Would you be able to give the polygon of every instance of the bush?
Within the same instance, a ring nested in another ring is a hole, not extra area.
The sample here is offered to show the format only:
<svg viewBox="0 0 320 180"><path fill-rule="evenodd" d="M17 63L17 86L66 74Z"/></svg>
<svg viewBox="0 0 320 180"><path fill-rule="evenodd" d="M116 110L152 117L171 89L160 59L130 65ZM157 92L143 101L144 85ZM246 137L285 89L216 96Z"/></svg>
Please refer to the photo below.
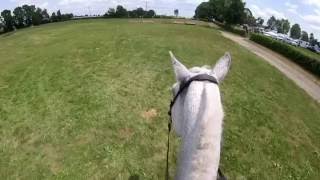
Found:
<svg viewBox="0 0 320 180"><path fill-rule="evenodd" d="M225 25L222 27L227 31L237 34L241 36L246 37L247 35L246 31L242 29L238 29L231 26Z"/></svg>
<svg viewBox="0 0 320 180"><path fill-rule="evenodd" d="M263 35L255 34L251 34L250 40L251 40L262 45L271 49L283 55L301 66L305 69L309 71L319 77L320 77L320 61L301 52L296 49L290 45L283 43Z"/></svg>
<svg viewBox="0 0 320 180"><path fill-rule="evenodd" d="M235 28L230 25L226 25L223 23L216 21L214 21L214 23L223 29L230 32L237 34L241 36L246 37L247 35L246 31L242 29Z"/></svg>

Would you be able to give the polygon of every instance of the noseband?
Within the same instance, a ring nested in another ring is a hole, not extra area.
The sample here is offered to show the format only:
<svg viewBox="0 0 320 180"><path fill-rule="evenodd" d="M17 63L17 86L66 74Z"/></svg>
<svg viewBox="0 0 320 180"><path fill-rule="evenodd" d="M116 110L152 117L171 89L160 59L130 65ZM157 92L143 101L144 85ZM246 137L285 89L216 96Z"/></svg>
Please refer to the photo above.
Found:
<svg viewBox="0 0 320 180"><path fill-rule="evenodd" d="M170 118L168 122L168 134L167 149L167 153L166 172L166 180L169 180L169 150L170 140L170 136L172 121L172 109L176 101L180 95L184 90L188 88L193 81L206 81L219 85L219 83L216 78L207 74L199 74L201 75L197 75L187 80L187 79L181 82L179 89L177 93L174 97L170 104L170 108L168 114ZM218 172L218 179L221 180L227 180L227 178L225 177L219 167Z"/></svg>

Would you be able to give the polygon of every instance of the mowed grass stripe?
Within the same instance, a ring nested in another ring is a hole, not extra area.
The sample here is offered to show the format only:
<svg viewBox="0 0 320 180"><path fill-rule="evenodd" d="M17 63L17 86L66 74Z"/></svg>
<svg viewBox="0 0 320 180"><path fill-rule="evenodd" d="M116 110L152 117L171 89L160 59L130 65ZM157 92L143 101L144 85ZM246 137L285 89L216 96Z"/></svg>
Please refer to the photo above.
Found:
<svg viewBox="0 0 320 180"><path fill-rule="evenodd" d="M127 179L134 176L143 179L163 179L165 170L166 137L168 104L171 97L170 87L175 82L168 53L171 49L180 60L189 66L213 65L225 51L230 51L233 58L232 70L222 86L223 98L226 114L224 126L224 144L221 159L222 168L230 179L317 179L320 175L320 106L293 83L271 66L245 49L222 37L218 31L204 27L163 24L149 24L131 23L126 20L87 20L51 24L25 29L8 36L0 36L1 45L0 50L0 175L9 179L87 179L91 178L104 179ZM179 144L179 140L172 134L173 147L170 155L171 175L174 175Z"/></svg>

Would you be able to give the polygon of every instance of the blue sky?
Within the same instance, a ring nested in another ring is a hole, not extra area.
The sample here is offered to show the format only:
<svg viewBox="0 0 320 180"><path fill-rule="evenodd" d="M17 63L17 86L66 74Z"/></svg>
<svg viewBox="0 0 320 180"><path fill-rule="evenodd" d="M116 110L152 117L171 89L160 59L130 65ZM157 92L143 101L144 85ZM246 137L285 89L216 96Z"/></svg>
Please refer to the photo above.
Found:
<svg viewBox="0 0 320 180"><path fill-rule="evenodd" d="M320 38L320 0L245 0L247 7L251 9L255 17L261 17L265 19L265 22L272 14L278 18L285 18L290 20L292 26L295 23L299 23L303 30L306 30L308 33L313 32L317 38ZM13 10L14 7L25 4L34 4L39 7L48 9L49 12L55 11L59 9L65 13L73 13L77 15L84 14L104 14L109 7L114 7L118 4L122 4L128 9L133 9L139 7L145 8L146 4L146 0L0 0L0 12L4 9L9 9ZM172 15L175 8L179 9L181 17L182 16L190 17L194 15L194 11L198 4L199 4L205 0L148 0L148 9L155 9L158 14L163 14Z"/></svg>

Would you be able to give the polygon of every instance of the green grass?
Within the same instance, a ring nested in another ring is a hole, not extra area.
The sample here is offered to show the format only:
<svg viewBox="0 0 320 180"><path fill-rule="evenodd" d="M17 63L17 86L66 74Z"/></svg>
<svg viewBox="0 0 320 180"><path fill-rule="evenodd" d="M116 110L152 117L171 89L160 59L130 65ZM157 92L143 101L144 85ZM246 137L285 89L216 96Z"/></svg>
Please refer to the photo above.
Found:
<svg viewBox="0 0 320 180"><path fill-rule="evenodd" d="M230 179L318 179L320 175L320 106L292 82L271 66L247 50L224 38L216 30L202 27L154 23L150 24L130 23L126 20L88 20L51 24L21 30L9 36L0 35L0 177L7 179L126 179L136 177L143 179L164 179L168 106L171 96L170 86L175 82L168 53L171 49L181 60L190 67L194 66L211 65L226 51L231 51L233 62L231 71L221 88L226 114L224 126L224 144L221 159L221 167ZM178 139L172 134L172 147L170 155L171 175L174 174L179 143Z"/></svg>

